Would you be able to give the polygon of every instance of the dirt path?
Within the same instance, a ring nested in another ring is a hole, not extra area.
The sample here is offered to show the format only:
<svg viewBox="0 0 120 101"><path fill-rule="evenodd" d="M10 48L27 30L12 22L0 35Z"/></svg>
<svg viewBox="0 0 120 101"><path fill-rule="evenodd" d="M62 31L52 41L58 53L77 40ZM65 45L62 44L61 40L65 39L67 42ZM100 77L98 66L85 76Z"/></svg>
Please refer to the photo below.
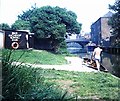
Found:
<svg viewBox="0 0 120 101"><path fill-rule="evenodd" d="M42 67L40 68L49 69L62 70L74 71L85 72L97 72L97 70L90 68L82 64L82 59L78 57L65 57L65 58L68 62L70 64L60 65L46 65L36 64L32 64L26 63L26 65L32 65L32 67L37 68Z"/></svg>

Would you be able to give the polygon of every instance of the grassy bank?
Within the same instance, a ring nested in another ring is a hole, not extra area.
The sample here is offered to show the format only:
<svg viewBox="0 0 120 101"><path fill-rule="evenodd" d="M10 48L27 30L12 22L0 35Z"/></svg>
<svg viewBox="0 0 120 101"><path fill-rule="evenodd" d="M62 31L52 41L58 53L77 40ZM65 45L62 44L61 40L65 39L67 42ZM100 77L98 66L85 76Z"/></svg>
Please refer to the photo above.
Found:
<svg viewBox="0 0 120 101"><path fill-rule="evenodd" d="M35 68L31 68L30 66L26 66L21 64L17 65L12 65L13 60L12 57L13 52L8 50L4 50L2 54L2 96L0 94L0 100L1 98L6 101L10 100L15 101L13 100L28 101L43 101L51 99L52 101L56 101L56 99L63 101L65 99L73 99L74 97L66 92L64 89L64 91L62 90L57 86L50 82L46 82L44 76L42 75L43 71L43 70ZM20 58L22 57L18 55L18 58ZM16 61L18 61L17 59Z"/></svg>
<svg viewBox="0 0 120 101"><path fill-rule="evenodd" d="M33 68L20 65L14 65L16 66L11 65L11 62L15 60L17 61L33 63L37 63L34 61L38 61L42 64L57 64L53 61L59 61L56 63L61 64L66 63L66 60L63 58L66 56L50 53L46 51L21 51L19 50L8 53L10 54L4 53L3 54L3 66L2 70L3 78L3 97L7 98L11 98L12 97L26 100L27 99L47 99L52 98L56 99L58 98L62 100L65 99L70 98L72 97L68 95L75 95L79 99L94 99L109 100L114 99L118 100L120 92L120 84L119 86L120 79L111 75L110 73L105 73L101 72L97 73L93 72L89 73L79 72L68 71L52 70L37 68ZM68 90L68 93L64 92Z"/></svg>
<svg viewBox="0 0 120 101"><path fill-rule="evenodd" d="M107 73L99 72L101 73L95 73L93 72L89 73L75 72L65 71L49 70L42 70L44 71L42 75L46 78L46 82L51 82L55 83L61 87L59 88L65 89L69 90L67 91L69 92L77 94L78 98L83 99L102 99L107 100L114 99L118 100L120 92L119 85L120 79L116 77L113 77L111 74Z"/></svg>
<svg viewBox="0 0 120 101"><path fill-rule="evenodd" d="M57 54L56 54L42 50L37 51L39 50L14 50L11 56L12 59L17 60L18 60L18 56L22 55L20 56L22 56L19 60L19 62L24 62L36 64L51 64L49 65L58 64L67 64L67 61L65 59L65 55Z"/></svg>

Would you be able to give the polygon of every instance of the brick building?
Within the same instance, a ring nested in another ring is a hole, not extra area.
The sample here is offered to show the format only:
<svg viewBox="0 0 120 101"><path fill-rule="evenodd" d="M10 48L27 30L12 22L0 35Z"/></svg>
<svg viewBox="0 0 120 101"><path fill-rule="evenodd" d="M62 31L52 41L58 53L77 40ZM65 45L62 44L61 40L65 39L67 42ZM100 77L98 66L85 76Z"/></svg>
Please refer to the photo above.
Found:
<svg viewBox="0 0 120 101"><path fill-rule="evenodd" d="M112 26L108 25L108 21L112 15L112 12L109 12L106 14L102 17L101 17L95 22L91 25L91 41L96 44L99 45L104 46L108 46L112 43L110 43L111 31L111 27Z"/></svg>

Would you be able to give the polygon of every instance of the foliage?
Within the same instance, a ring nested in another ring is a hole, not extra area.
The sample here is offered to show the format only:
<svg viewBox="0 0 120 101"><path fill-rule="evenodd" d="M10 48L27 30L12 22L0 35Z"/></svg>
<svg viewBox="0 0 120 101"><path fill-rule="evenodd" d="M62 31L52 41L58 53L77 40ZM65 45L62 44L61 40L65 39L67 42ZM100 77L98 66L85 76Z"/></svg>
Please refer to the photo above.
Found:
<svg viewBox="0 0 120 101"><path fill-rule="evenodd" d="M21 28L19 29L26 28L27 26L26 27L27 23L31 26L27 28L31 30L31 32L35 33L35 36L38 38L51 38L53 48L56 53L59 50L61 42L65 41L64 40L64 37L67 31L69 33L74 33L79 34L81 29L81 24L77 22L77 16L74 12L70 11L67 11L67 9L58 7L45 6L40 8L34 7L31 9L30 9L22 14L18 16L19 21L16 21L13 26L15 26L15 28ZM21 26L22 23L22 28Z"/></svg>
<svg viewBox="0 0 120 101"><path fill-rule="evenodd" d="M13 52L15 51L5 50L3 52L2 69L2 80L3 78L2 85L3 85L2 88L3 100L20 100L24 101L31 100L29 101L36 100L49 100L49 99L53 100L53 101L57 99L60 100L64 100L73 99L73 97L66 92L65 91L61 91L58 87L53 84L55 83L47 83L45 82L45 78L43 76L43 70L39 68L40 69L34 68L33 68L29 66L22 65L22 62L20 65L14 64L13 63L14 59L11 58L11 55L15 53ZM22 55L17 59L19 60Z"/></svg>
<svg viewBox="0 0 120 101"><path fill-rule="evenodd" d="M23 10L23 14L18 15L18 20L17 20L13 23L11 27L12 27L13 30L30 30L31 29L30 26L30 18L33 13L32 14L33 11L36 7L35 5L31 7L33 9L31 10L30 8L29 10L25 12ZM26 12L27 12L27 13L26 14Z"/></svg>
<svg viewBox="0 0 120 101"><path fill-rule="evenodd" d="M114 43L115 46L119 46L118 45L120 46L120 0L116 0L115 4L113 5L109 5L109 9L113 10L114 12L114 13L109 22L109 23L112 27L113 29L113 33L112 33L116 38L115 42Z"/></svg>
<svg viewBox="0 0 120 101"><path fill-rule="evenodd" d="M0 29L10 29L10 26L6 23L1 23L0 25Z"/></svg>
<svg viewBox="0 0 120 101"><path fill-rule="evenodd" d="M36 4L30 7L32 8L27 10L28 11L23 11L23 14L18 15L18 19L20 20L20 19L25 21L29 21L32 15L33 15L33 12L36 8L37 10Z"/></svg>
<svg viewBox="0 0 120 101"><path fill-rule="evenodd" d="M30 25L29 21L20 20L16 20L14 24L12 24L11 28L14 30L30 30Z"/></svg>
<svg viewBox="0 0 120 101"><path fill-rule="evenodd" d="M69 32L71 33L75 33L79 34L79 33L81 29L81 24L78 23L76 19L77 19L77 15L73 12L71 11L67 11L67 9L58 7L45 6L40 8L33 7L35 8L30 9L17 17L19 17L19 19L26 21L30 21L31 24L32 22L31 26L35 26L36 24L36 27L34 28L39 28L40 31L41 29L44 33L48 34L50 34L45 32L47 32L51 29L47 29L50 27L50 28L55 24L61 25L62 24L66 26L66 30L69 34ZM35 31L35 30L36 29L31 30L34 31L38 34L40 34L40 33Z"/></svg>

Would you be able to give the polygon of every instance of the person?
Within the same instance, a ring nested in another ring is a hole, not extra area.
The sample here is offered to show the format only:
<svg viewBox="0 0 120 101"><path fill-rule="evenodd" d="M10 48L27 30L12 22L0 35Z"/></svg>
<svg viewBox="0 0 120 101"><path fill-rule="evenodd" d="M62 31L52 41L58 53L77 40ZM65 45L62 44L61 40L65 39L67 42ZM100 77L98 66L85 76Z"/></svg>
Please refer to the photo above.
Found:
<svg viewBox="0 0 120 101"><path fill-rule="evenodd" d="M100 67L101 57L102 48L101 50L100 46L97 46L94 50L92 55L93 55L95 61L97 66L98 71L100 71Z"/></svg>

